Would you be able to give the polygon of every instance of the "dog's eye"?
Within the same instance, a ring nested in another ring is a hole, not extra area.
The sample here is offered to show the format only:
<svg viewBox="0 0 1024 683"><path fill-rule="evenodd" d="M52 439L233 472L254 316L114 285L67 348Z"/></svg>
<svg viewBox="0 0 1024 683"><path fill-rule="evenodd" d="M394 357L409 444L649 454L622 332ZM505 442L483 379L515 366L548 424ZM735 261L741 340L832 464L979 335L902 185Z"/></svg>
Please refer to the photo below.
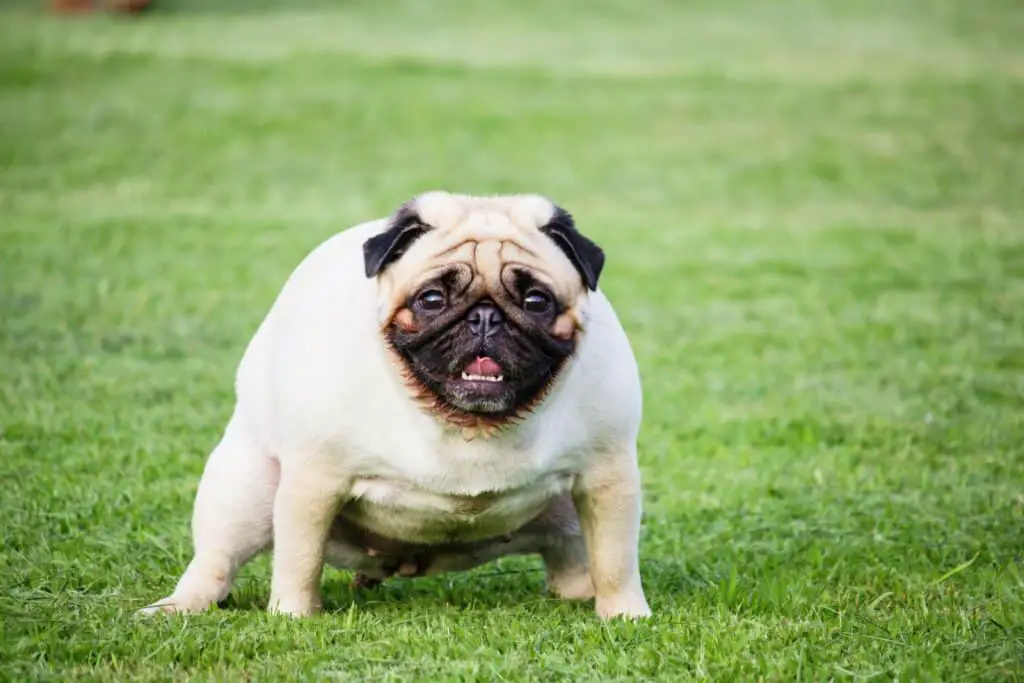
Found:
<svg viewBox="0 0 1024 683"><path fill-rule="evenodd" d="M430 289L420 294L418 298L418 302L421 308L428 311L438 311L445 307L445 295L441 290L435 289Z"/></svg>
<svg viewBox="0 0 1024 683"><path fill-rule="evenodd" d="M544 313L548 311L552 304L551 299L547 294L540 290L534 289L528 292L523 301L523 306L526 311L533 313Z"/></svg>

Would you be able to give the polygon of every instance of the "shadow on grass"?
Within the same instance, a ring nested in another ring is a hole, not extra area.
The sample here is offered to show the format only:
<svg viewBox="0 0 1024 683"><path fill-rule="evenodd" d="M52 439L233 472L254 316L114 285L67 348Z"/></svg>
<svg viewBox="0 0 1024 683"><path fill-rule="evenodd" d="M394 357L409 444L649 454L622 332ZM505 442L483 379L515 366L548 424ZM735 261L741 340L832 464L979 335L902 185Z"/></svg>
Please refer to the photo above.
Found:
<svg viewBox="0 0 1024 683"><path fill-rule="evenodd" d="M352 573L331 571L322 586L323 606L326 613L345 612L353 603L363 610L378 611L406 610L410 607L505 608L537 602L548 602L587 612L592 610L592 601L561 601L546 591L543 569L537 559L520 559L514 566L488 565L471 571L417 579L392 578L373 588L354 588L351 584ZM670 561L653 561L644 567L644 582L649 598L670 595L674 598L709 587L703 578L691 572L682 564ZM269 587L264 581L248 580L236 585L227 599L219 605L225 609L243 611L260 611L266 608Z"/></svg>

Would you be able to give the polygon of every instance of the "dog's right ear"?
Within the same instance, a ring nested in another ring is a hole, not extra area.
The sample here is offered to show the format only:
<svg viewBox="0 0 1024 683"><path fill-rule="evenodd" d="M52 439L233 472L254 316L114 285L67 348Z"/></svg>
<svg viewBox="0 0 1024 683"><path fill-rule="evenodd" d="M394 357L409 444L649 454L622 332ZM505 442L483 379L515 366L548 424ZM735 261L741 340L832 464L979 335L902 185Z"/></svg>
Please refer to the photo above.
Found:
<svg viewBox="0 0 1024 683"><path fill-rule="evenodd" d="M399 209L389 221L387 230L367 240L363 245L365 273L368 278L376 276L390 264L399 259L412 243L429 229L412 206L406 205Z"/></svg>

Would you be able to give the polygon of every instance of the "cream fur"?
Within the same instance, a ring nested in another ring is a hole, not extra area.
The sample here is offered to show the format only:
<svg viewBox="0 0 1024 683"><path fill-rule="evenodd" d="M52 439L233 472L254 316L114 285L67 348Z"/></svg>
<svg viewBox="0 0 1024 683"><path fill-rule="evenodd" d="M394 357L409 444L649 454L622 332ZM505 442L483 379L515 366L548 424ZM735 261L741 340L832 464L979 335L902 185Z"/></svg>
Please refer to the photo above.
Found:
<svg viewBox="0 0 1024 683"><path fill-rule="evenodd" d="M274 546L270 610L298 616L312 614L319 608L319 582L325 559L336 566L370 572L377 570L364 554L325 539L337 511L348 502L359 501L360 524L382 535L415 542L483 539L511 531L529 521L555 497L570 491L580 516L589 564L572 547L547 562L551 587L565 597L595 597L599 615L638 617L649 613L640 580L637 550L641 500L635 445L641 417L641 391L637 368L628 340L610 304L600 290L586 294L568 260L536 230L553 213L551 203L537 196L478 198L431 193L416 202L423 219L440 228L434 239L464 240L517 233L542 262L556 285L578 289L583 332L576 355L549 394L527 419L504 427L490 438L467 440L460 429L447 425L414 403L379 335L382 318L394 309L388 284L416 277L402 268L419 261L413 250L432 250L429 242L417 244L379 279L363 276L362 242L385 229L384 219L365 223L335 235L317 248L295 269L247 348L237 371L235 410L203 473L193 512L194 557L172 594L146 611L195 612L227 596L235 572L256 553Z"/></svg>

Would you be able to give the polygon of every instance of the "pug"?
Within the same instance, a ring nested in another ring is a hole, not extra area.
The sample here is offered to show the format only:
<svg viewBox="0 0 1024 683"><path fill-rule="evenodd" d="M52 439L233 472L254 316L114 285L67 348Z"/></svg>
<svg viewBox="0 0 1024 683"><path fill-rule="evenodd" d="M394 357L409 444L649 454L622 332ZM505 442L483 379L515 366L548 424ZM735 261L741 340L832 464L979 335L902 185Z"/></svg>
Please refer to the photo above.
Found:
<svg viewBox="0 0 1024 683"><path fill-rule="evenodd" d="M641 386L634 355L614 310L597 285L605 260L604 251L578 231L570 214L541 195L480 197L429 191L408 202L388 217L346 229L317 247L291 275L245 351L236 375L236 404L220 441L208 458L195 499L192 525L194 556L171 595L145 608L144 613L202 611L226 597L237 571L258 552L273 549L270 611L298 617L318 612L323 564L356 571L358 584L464 570L509 554L538 554L544 562L548 589L563 599L593 600L599 616L639 618L649 614L637 560L642 497L636 445L641 418Z"/></svg>

